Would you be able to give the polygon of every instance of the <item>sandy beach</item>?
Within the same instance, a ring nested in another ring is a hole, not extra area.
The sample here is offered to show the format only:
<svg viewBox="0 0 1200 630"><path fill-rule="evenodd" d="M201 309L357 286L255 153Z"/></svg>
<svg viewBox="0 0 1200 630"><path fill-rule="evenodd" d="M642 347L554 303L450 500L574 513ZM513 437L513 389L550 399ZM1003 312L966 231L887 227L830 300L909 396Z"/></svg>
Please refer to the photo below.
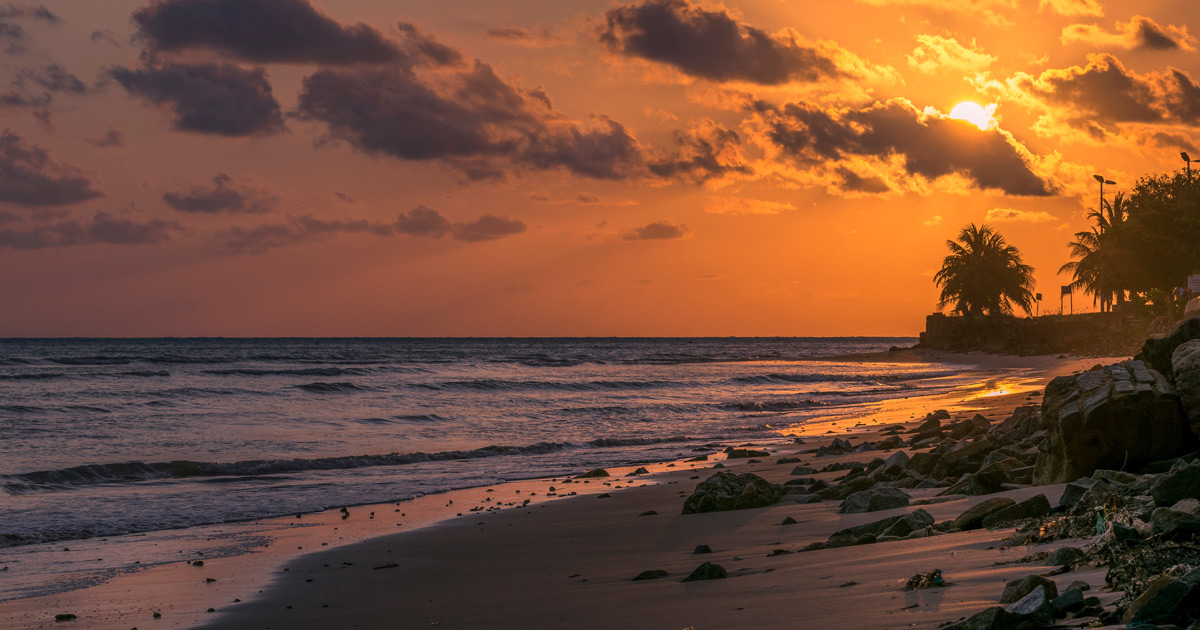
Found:
<svg viewBox="0 0 1200 630"><path fill-rule="evenodd" d="M839 529L910 511L920 504L938 521L951 520L978 501L996 496L1025 498L1044 492L1053 504L1063 486L1028 487L984 497L936 496L942 489L910 490L914 506L864 514L838 514L838 500L798 506L786 497L771 507L681 516L683 500L720 465L733 472L752 472L778 484L788 480L794 464L776 464L784 456L815 464L811 451L837 437L873 441L882 427L915 422L934 409L948 409L953 419L980 414L999 422L1021 404L1038 404L1041 387L1053 376L1083 369L1104 360L921 353L918 359L969 362L997 374L1022 375L983 379L946 396L890 399L851 417L838 416L805 425L774 443L751 444L769 451L769 458L727 460L713 447L708 461L648 464L649 475L628 476L636 467L610 469L610 478L531 480L428 496L414 500L262 522L275 542L250 554L223 559L182 558L179 563L117 577L101 585L57 595L11 601L0 606L0 628L53 626L55 614L77 614L76 626L92 628L180 628L475 627L684 628L825 626L862 628L933 627L965 617L995 603L1006 581L1047 570L1032 564L1003 564L1039 550L1029 547L999 548L1010 530L980 530L862 546L793 553ZM950 587L904 592L909 576L941 568ZM723 565L731 579L685 583L679 582L704 561ZM1082 578L1098 588L1103 582L1103 570L1059 575L1063 585ZM879 454L851 453L819 459L820 466L841 461L867 461ZM637 581L631 579L646 570L667 571L664 579ZM697 545L709 545L710 555L693 554ZM843 473L831 472L813 476L830 481ZM804 444L790 443L793 432Z"/></svg>

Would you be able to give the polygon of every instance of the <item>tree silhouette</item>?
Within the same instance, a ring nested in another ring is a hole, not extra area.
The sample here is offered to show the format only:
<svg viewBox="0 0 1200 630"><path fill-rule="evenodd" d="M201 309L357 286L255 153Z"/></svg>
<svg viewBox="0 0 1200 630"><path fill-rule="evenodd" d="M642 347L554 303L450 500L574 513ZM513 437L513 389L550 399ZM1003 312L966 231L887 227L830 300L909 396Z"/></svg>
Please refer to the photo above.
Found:
<svg viewBox="0 0 1200 630"><path fill-rule="evenodd" d="M947 240L950 253L944 258L942 268L933 278L941 290L939 309L953 303L953 310L966 315L1012 314L1014 304L1030 314L1033 300L1034 268L1024 263L1019 250L1006 242L1003 236L986 223L979 226L971 224L960 231L957 241Z"/></svg>
<svg viewBox="0 0 1200 630"><path fill-rule="evenodd" d="M1058 272L1072 274L1071 288L1082 290L1101 306L1101 311L1110 311L1114 303L1119 304L1123 301L1125 284L1123 276L1128 264L1122 248L1129 205L1124 193L1118 193L1111 204L1105 200L1100 210L1091 210L1087 217L1095 221L1096 226L1087 231L1075 233L1075 241L1068 244L1072 261L1063 265Z"/></svg>

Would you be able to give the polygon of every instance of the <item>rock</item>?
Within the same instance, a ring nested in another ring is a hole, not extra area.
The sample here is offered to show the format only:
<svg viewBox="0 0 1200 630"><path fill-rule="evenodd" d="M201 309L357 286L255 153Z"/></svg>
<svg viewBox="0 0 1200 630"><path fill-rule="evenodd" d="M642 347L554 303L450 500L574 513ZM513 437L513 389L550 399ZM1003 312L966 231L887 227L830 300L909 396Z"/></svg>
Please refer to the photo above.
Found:
<svg viewBox="0 0 1200 630"><path fill-rule="evenodd" d="M776 465L799 464L802 460L796 457L783 457L776 460Z"/></svg>
<svg viewBox="0 0 1200 630"><path fill-rule="evenodd" d="M993 449L995 445L985 438L980 438L973 442L960 442L943 454L929 476L944 478L948 476L957 478L963 474L976 472L983 457Z"/></svg>
<svg viewBox="0 0 1200 630"><path fill-rule="evenodd" d="M798 494L796 495L791 495L796 504L809 504L821 502L822 498L814 494Z"/></svg>
<svg viewBox="0 0 1200 630"><path fill-rule="evenodd" d="M1013 580L1007 583L1000 599L1000 604L1007 604L1017 602L1032 593L1035 589L1040 588L1044 590L1043 597L1048 600L1058 597L1057 585L1053 581L1039 575L1031 575L1024 578Z"/></svg>
<svg viewBox="0 0 1200 630"><path fill-rule="evenodd" d="M1175 467L1155 480L1151 487L1151 493L1156 504L1160 506L1170 506L1185 498L1192 498L1200 496L1200 463L1190 463Z"/></svg>
<svg viewBox="0 0 1200 630"><path fill-rule="evenodd" d="M1043 625L1049 625L1053 623L1054 617L1054 610L1051 604L1051 600L1057 598L1057 589L1051 581L1047 580L1048 585L1039 584L1020 600L1005 607L1007 611L1021 617L1024 623L1039 623Z"/></svg>
<svg viewBox="0 0 1200 630"><path fill-rule="evenodd" d="M993 468L989 470L981 470L969 477L965 493L970 496L978 496L996 493L1001 491L1008 478L1007 471L997 468Z"/></svg>
<svg viewBox="0 0 1200 630"><path fill-rule="evenodd" d="M1127 608L1123 620L1127 625L1167 624L1171 623L1185 627L1200 615L1200 570L1193 570L1185 575L1178 577L1163 575L1152 581L1143 593L1136 598Z"/></svg>
<svg viewBox="0 0 1200 630"><path fill-rule="evenodd" d="M1059 501L1059 508L1071 509L1090 488L1095 484L1095 480L1085 477L1066 485Z"/></svg>
<svg viewBox="0 0 1200 630"><path fill-rule="evenodd" d="M1057 618L1065 617L1069 613L1076 612L1084 608L1084 596L1082 591L1078 589L1068 589L1050 602L1053 614Z"/></svg>
<svg viewBox="0 0 1200 630"><path fill-rule="evenodd" d="M708 460L708 455L701 455L684 460L686 462L702 462Z"/></svg>
<svg viewBox="0 0 1200 630"><path fill-rule="evenodd" d="M706 544L702 544L695 547L693 554L705 554L712 553L711 548Z"/></svg>
<svg viewBox="0 0 1200 630"><path fill-rule="evenodd" d="M970 530L982 527L982 521L988 516L1000 510L1016 505L1016 501L1008 497L995 497L981 502L969 508L953 521L951 527L963 530Z"/></svg>
<svg viewBox="0 0 1200 630"><path fill-rule="evenodd" d="M898 451L888 457L884 462L882 468L882 472L886 475L898 475L902 473L910 460L909 455L903 451Z"/></svg>
<svg viewBox="0 0 1200 630"><path fill-rule="evenodd" d="M1190 429L1176 391L1162 374L1149 368L1140 361L1128 361L1070 376L1057 377L1047 386L1042 409L1042 421L1048 437L1044 450L1037 457L1033 480L1038 485L1069 482L1088 475L1100 468L1140 468L1145 465L1193 449L1197 439Z"/></svg>
<svg viewBox="0 0 1200 630"><path fill-rule="evenodd" d="M1172 364L1175 386L1181 397L1181 402L1193 433L1200 436L1200 339L1192 339L1178 346L1172 354Z"/></svg>
<svg viewBox="0 0 1200 630"><path fill-rule="evenodd" d="M1188 341L1200 338L1200 317L1194 317L1185 320L1178 324L1171 332L1164 335L1148 337L1145 341L1141 350L1135 358L1143 361L1151 368L1162 374L1170 380L1175 381L1173 370L1173 355L1177 348Z"/></svg>
<svg viewBox="0 0 1200 630"><path fill-rule="evenodd" d="M884 534L891 535L903 536L914 530L930 526L934 523L934 519L926 510L919 509L904 515L890 517L869 523L843 529L832 534L822 548L837 547L874 542L876 538Z"/></svg>
<svg viewBox="0 0 1200 630"><path fill-rule="evenodd" d="M596 469L584 473L577 476L576 478L593 478L606 477L610 476L607 470L603 469Z"/></svg>
<svg viewBox="0 0 1200 630"><path fill-rule="evenodd" d="M857 513L872 512L908 506L910 499L909 495L900 490L885 485L877 484L868 490L852 493L844 500L838 513Z"/></svg>
<svg viewBox="0 0 1200 630"><path fill-rule="evenodd" d="M664 570L647 570L640 573L631 580L633 581L637 581L658 579L666 577L670 574Z"/></svg>
<svg viewBox="0 0 1200 630"><path fill-rule="evenodd" d="M876 450L874 446L869 442L863 442L853 451L859 453L863 452L867 452Z"/></svg>
<svg viewBox="0 0 1200 630"><path fill-rule="evenodd" d="M1052 566L1064 566L1073 565L1083 559L1084 555L1084 551L1076 547L1064 546L1052 552L1045 560L1045 564ZM1083 586L1091 588L1086 582L1082 582ZM1076 587L1076 582L1071 585ZM1080 590L1087 590L1087 588L1083 588Z"/></svg>
<svg viewBox="0 0 1200 630"><path fill-rule="evenodd" d="M817 495L824 499L831 500L842 500L854 493L870 489L876 484L875 480L866 476L861 476L853 479L848 479L835 486L816 492Z"/></svg>
<svg viewBox="0 0 1200 630"><path fill-rule="evenodd" d="M792 469L790 474L799 476L806 475L810 475L814 474L818 471L813 468L805 466L798 466Z"/></svg>
<svg viewBox="0 0 1200 630"><path fill-rule="evenodd" d="M60 622L76 620L77 616L71 613L61 613L55 615L55 621Z"/></svg>
<svg viewBox="0 0 1200 630"><path fill-rule="evenodd" d="M736 474L729 472L717 472L699 485L684 504L682 514L690 514L707 512L759 508L776 503L787 492L783 485L769 483L763 478L751 473Z"/></svg>
<svg viewBox="0 0 1200 630"><path fill-rule="evenodd" d="M637 476L649 474L649 470L644 467L639 467L627 475L629 476Z"/></svg>
<svg viewBox="0 0 1200 630"><path fill-rule="evenodd" d="M875 444L876 449L881 450L891 450L899 448L903 445L903 439L896 435L893 435Z"/></svg>
<svg viewBox="0 0 1200 630"><path fill-rule="evenodd" d="M1160 507L1152 511L1151 518L1151 534L1166 537L1171 537L1177 534L1188 534L1200 532L1200 517L1189 513L1164 507Z"/></svg>
<svg viewBox="0 0 1200 630"><path fill-rule="evenodd" d="M1026 500L996 511L988 515L981 520L981 526L985 528L995 527L1001 524L1023 519L1040 517L1050 514L1052 509L1048 500L1044 494L1040 494Z"/></svg>
<svg viewBox="0 0 1200 630"><path fill-rule="evenodd" d="M704 562L699 566L686 578L681 582L688 582L706 580L724 579L728 577L727 571L720 565Z"/></svg>
<svg viewBox="0 0 1200 630"><path fill-rule="evenodd" d="M991 427L986 434L991 441L1006 445L1018 443L1029 438L1035 433L1042 429L1041 416L1036 406L1026 405L1015 409L1009 418Z"/></svg>
<svg viewBox="0 0 1200 630"><path fill-rule="evenodd" d="M750 449L729 449L727 452L727 459L743 459L755 457L766 457L770 454L766 451Z"/></svg>
<svg viewBox="0 0 1200 630"><path fill-rule="evenodd" d="M941 458L942 455L928 452L912 454L907 464L907 469L918 473L922 475L929 475L933 470Z"/></svg>
<svg viewBox="0 0 1200 630"><path fill-rule="evenodd" d="M789 516L784 518L780 524L782 526L797 524L797 521L793 518Z"/></svg>
<svg viewBox="0 0 1200 630"><path fill-rule="evenodd" d="M926 415L922 423L917 427L916 432L921 433L940 428L941 424L941 420L949 420L950 414L945 410L937 410Z"/></svg>

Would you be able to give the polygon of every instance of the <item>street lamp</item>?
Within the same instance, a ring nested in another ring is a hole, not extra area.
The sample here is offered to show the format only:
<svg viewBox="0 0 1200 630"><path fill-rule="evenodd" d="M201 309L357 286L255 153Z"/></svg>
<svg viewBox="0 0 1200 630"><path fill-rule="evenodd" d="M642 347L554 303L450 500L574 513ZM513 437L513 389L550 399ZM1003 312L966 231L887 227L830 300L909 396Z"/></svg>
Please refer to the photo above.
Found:
<svg viewBox="0 0 1200 630"><path fill-rule="evenodd" d="M1100 183L1100 199L1099 212L1103 217L1103 188L1104 184L1113 185L1117 184L1114 181L1105 179L1102 175L1094 174L1093 178Z"/></svg>
<svg viewBox="0 0 1200 630"><path fill-rule="evenodd" d="M1187 174L1187 178L1190 184L1191 179L1190 174L1190 164L1192 161L1189 156L1187 152L1180 152L1180 157L1186 162Z"/></svg>

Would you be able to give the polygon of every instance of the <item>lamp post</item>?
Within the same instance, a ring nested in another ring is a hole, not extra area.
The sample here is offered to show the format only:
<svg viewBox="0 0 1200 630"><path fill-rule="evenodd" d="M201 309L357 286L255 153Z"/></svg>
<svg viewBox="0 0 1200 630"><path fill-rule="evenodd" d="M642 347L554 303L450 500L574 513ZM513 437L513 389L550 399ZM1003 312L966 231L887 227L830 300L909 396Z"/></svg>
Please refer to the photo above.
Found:
<svg viewBox="0 0 1200 630"><path fill-rule="evenodd" d="M1192 161L1189 156L1187 152L1180 152L1180 156L1186 163L1186 167L1187 179L1189 183L1191 182L1190 169L1190 164Z"/></svg>
<svg viewBox="0 0 1200 630"><path fill-rule="evenodd" d="M1103 176L1095 173L1093 176L1095 180L1099 182L1100 186L1100 198L1098 212L1101 222L1103 219L1103 187L1105 184L1114 185L1117 183L1107 179ZM1101 303L1102 313L1105 309L1105 303L1107 300L1107 295L1101 299ZM1100 262L1101 270L1104 267L1103 254ZM1097 278L1102 287L1103 282L1103 278ZM1072 305L1072 312L1073 310L1073 303Z"/></svg>

